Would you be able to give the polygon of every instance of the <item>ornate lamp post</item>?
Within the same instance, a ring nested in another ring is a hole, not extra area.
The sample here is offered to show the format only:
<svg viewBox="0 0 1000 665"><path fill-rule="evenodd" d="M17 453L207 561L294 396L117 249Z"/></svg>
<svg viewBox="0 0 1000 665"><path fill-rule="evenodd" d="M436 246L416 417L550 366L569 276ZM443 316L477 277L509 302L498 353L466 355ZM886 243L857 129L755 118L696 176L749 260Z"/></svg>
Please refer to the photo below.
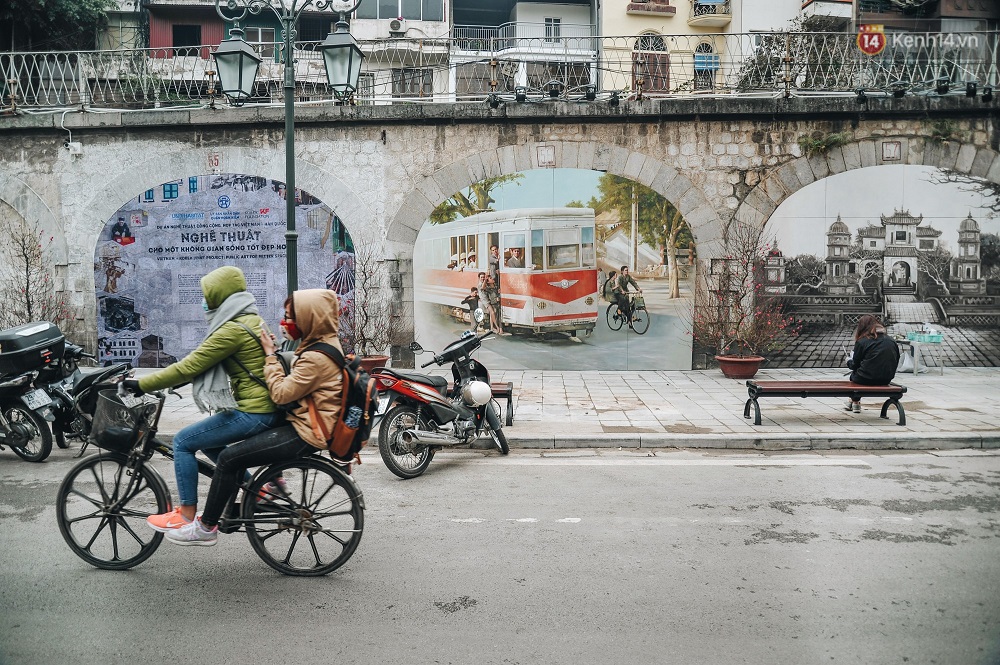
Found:
<svg viewBox="0 0 1000 665"><path fill-rule="evenodd" d="M340 13L335 29L320 46L324 59L328 83L338 99L347 100L356 92L364 54L350 34L346 16L360 5L361 0L214 0L217 12L223 20L235 22L229 38L223 41L213 55L216 61L221 90L235 106L240 106L253 96L253 88L261 59L243 37L244 33L238 24L250 15L258 15L266 10L272 11L282 26L284 70L285 147L286 159L285 172L287 289L289 293L297 289L297 233L295 229L294 102L294 43L296 35L295 25L301 13L307 9L321 11L331 8Z"/></svg>

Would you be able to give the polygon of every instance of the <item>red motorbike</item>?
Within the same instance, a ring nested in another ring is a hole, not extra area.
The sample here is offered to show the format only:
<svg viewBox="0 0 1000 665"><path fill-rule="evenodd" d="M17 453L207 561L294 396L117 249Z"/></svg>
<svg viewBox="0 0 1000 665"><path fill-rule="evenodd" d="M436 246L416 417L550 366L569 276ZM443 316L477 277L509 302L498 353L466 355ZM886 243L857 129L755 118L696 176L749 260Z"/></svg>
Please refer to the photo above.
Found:
<svg viewBox="0 0 1000 665"><path fill-rule="evenodd" d="M451 388L446 377L380 368L374 372L380 396L379 413L383 415L378 437L380 454L388 469L400 478L407 479L419 476L426 470L436 451L444 447L468 445L487 432L504 456L509 452L508 442L502 429L498 406L493 399L488 369L470 356L492 332L479 336L468 330L460 339L452 343L420 368L452 362ZM424 352L421 345L415 342L408 347L416 353Z"/></svg>

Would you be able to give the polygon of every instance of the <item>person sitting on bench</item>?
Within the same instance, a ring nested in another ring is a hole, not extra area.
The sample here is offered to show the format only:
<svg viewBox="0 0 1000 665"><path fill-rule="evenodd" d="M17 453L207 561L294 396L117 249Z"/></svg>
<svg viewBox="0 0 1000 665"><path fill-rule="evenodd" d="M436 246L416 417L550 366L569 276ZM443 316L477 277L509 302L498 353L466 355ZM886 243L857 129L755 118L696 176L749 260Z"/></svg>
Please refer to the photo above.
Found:
<svg viewBox="0 0 1000 665"><path fill-rule="evenodd" d="M864 385L882 386L890 383L895 375L900 356L900 352L896 342L887 335L884 327L875 315L866 314L859 319L854 337L855 341L853 352L846 362L851 371L850 381ZM845 406L848 411L860 412L860 401L854 401L849 398Z"/></svg>

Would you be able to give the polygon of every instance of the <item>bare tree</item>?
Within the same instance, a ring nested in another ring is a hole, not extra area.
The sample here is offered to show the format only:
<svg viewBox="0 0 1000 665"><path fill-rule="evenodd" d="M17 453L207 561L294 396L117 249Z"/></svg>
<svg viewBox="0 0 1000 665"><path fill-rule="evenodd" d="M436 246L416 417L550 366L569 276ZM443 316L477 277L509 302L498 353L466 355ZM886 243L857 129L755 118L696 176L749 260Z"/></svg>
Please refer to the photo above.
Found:
<svg viewBox="0 0 1000 665"><path fill-rule="evenodd" d="M947 285L947 280L950 275L951 264L953 257L951 253L939 246L933 250L920 252L918 256L918 270L925 273L939 288L943 289L945 293L951 295Z"/></svg>
<svg viewBox="0 0 1000 665"><path fill-rule="evenodd" d="M63 296L56 292L54 281L54 268L49 251L53 242L52 236L47 238L18 215L11 215L8 210L1 220L4 234L0 238L0 300L4 304L0 309L0 328L8 328L34 321L46 320L58 325L73 318Z"/></svg>
<svg viewBox="0 0 1000 665"><path fill-rule="evenodd" d="M856 262L858 269L856 273L857 277L857 285L859 292L865 293L865 282L874 279L882 279L884 253L869 247L865 247L861 238L857 237L852 245L850 255Z"/></svg>
<svg viewBox="0 0 1000 665"><path fill-rule="evenodd" d="M382 239L374 234L367 234L354 240L355 260L355 286L353 304L347 315L347 324L353 327L354 352L363 357L384 354L391 345L400 342L404 327L402 315L394 297L390 282L389 262L384 258Z"/></svg>
<svg viewBox="0 0 1000 665"><path fill-rule="evenodd" d="M928 174L927 180L935 184L957 184L962 192L980 193L986 199L982 207L994 214L1000 213L1000 184L977 178L951 169L937 169Z"/></svg>

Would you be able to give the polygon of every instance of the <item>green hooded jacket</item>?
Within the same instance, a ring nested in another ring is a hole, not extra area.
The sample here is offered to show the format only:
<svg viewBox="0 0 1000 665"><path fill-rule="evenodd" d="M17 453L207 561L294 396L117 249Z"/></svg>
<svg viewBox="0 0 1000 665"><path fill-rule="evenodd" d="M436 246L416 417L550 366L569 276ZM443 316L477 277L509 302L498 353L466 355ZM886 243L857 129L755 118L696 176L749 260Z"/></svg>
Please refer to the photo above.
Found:
<svg viewBox="0 0 1000 665"><path fill-rule="evenodd" d="M253 314L245 314L223 324L193 351L181 360L161 370L140 379L139 386L143 391L161 390L188 382L221 362L230 379L230 383L238 410L247 413L270 413L277 410L266 388L248 375L231 357L236 356L255 376L263 378L264 352L259 342L262 320L260 316ZM223 267L204 276L201 281L202 290L209 308L215 309L232 294L246 290L245 278L239 269L232 267ZM257 337L253 339L241 323L251 329Z"/></svg>

